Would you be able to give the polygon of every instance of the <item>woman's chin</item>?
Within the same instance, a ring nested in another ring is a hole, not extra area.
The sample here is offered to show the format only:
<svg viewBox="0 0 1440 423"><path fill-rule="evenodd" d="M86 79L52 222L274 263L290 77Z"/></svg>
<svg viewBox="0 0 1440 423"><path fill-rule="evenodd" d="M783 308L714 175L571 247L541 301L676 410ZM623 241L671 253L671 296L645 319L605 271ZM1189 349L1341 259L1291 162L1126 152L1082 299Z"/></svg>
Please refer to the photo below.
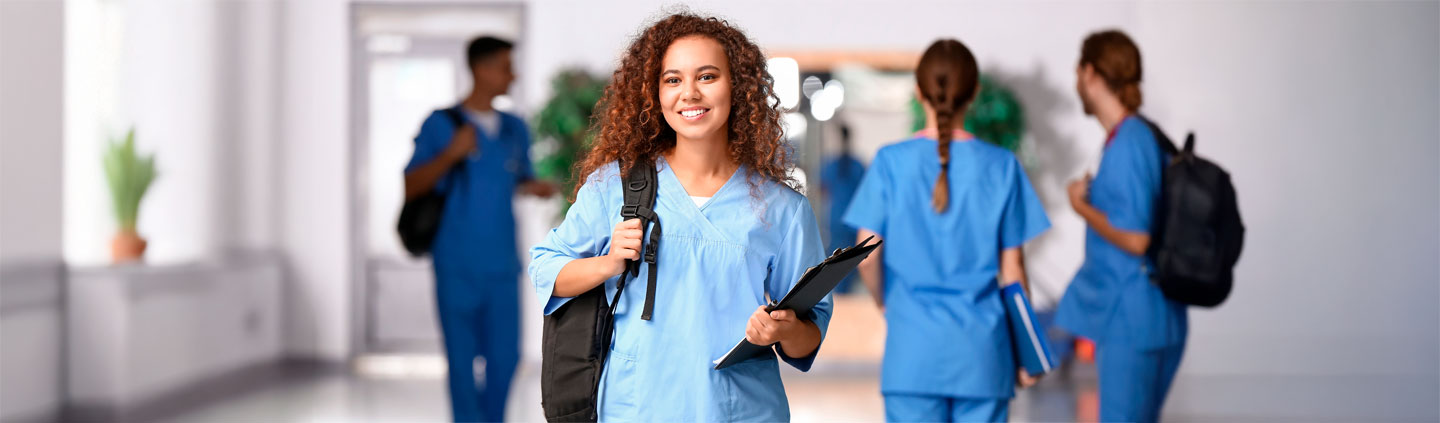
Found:
<svg viewBox="0 0 1440 423"><path fill-rule="evenodd" d="M685 128L681 127L676 130L677 138L679 140L706 140L714 138L719 133L721 128L703 128L699 127Z"/></svg>

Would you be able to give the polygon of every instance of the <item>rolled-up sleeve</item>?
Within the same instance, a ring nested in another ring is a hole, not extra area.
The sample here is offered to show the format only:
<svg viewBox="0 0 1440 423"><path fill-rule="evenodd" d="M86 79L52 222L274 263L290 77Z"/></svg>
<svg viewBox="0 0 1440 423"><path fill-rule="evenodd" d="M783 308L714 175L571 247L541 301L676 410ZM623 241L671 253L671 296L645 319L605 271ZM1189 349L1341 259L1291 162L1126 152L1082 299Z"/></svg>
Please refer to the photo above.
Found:
<svg viewBox="0 0 1440 423"><path fill-rule="evenodd" d="M529 271L536 295L544 312L547 316L567 302L571 298L554 296L555 282L562 268L573 260L607 254L610 242L611 230L601 178L592 175L577 193L576 200L559 226L551 230L544 240L530 250L531 256Z"/></svg>
<svg viewBox="0 0 1440 423"><path fill-rule="evenodd" d="M782 298L793 288L807 269L825 259L818 225L812 209L808 201L802 200L785 229L785 235L771 271L770 296L777 299ZM832 295L827 295L813 307L808 315L802 317L813 321L820 330L822 345L833 310ZM802 371L809 371L819 351L819 346L808 356L801 358L791 358L776 344L779 355L785 362Z"/></svg>

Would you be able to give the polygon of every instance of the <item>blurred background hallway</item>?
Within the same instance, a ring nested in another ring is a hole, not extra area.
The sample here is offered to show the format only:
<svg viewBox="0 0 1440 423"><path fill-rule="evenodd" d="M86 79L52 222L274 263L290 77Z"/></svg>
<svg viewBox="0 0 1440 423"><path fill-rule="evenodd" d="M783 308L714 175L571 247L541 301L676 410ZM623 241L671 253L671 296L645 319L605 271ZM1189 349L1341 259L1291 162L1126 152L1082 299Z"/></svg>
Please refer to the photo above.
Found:
<svg viewBox="0 0 1440 423"><path fill-rule="evenodd" d="M592 106L630 36L666 8L647 1L489 0L0 0L0 421L333 422L443 421L449 418L430 261L408 256L394 232L404 193L402 176L419 124L433 109L450 106L470 88L463 47L472 37L488 34L514 40L516 82L493 106L525 118L534 136L531 152L539 177L564 182ZM915 123L913 66L922 48L939 36L964 39L1010 114L1000 117L1054 227L1025 248L1037 309L1052 310L1083 259L1084 225L1066 201L1065 183L1096 168L1104 132L1081 112L1073 72L1084 35L1105 28L1125 29L1145 51L1145 112L1173 133L1196 131L1201 152L1232 172L1249 232L1230 301L1217 309L1193 309L1186 356L1163 414L1166 421L1440 421L1440 152L1440 1L877 1L785 2L740 0L687 6L735 22L766 49L792 146L822 229L828 226L830 197L819 189L824 162L838 152L844 127L855 159L867 164L879 147L910 135ZM783 374L796 421L881 421L884 416L877 383L885 324L862 288L838 295L835 319L812 372ZM1090 421L1096 405L1093 366L1058 332L1072 365L1019 395L1010 414L1015 421ZM527 279L521 283L522 353L506 420L541 421L538 380L541 313ZM115 215L104 163L132 128L138 158L153 154L154 178L130 227ZM527 250L557 223L566 203L557 198L516 198L518 249ZM127 252L144 259L115 264Z"/></svg>

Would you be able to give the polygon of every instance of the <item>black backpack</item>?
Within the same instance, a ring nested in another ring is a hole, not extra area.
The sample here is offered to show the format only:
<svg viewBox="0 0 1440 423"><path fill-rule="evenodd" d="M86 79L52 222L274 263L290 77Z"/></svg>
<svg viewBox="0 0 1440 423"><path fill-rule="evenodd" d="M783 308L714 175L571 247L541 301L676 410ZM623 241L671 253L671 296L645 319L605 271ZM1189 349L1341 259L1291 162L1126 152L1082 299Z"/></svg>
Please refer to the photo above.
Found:
<svg viewBox="0 0 1440 423"><path fill-rule="evenodd" d="M430 252L443 216L446 199L445 195L432 189L419 196L404 203L397 225L397 231L405 248L413 257L420 257ZM452 121L457 131L464 123L464 118L456 108L449 108L442 113ZM451 168L452 173L465 165L463 161Z"/></svg>
<svg viewBox="0 0 1440 423"><path fill-rule="evenodd" d="M617 303L625 288L627 280L639 274L639 262L630 262L621 277L612 301L606 302L604 283L574 298L545 317L542 340L541 401L546 419L551 422L593 422L598 420L597 399L599 386L614 330L614 310L610 305ZM624 180L624 203L621 213L623 220L639 218L643 229L649 227L649 241L642 241L642 259L648 265L647 292L641 319L650 320L653 312L657 270L657 254L661 232L660 221L653 208L657 191L657 174L653 164L642 160L634 165Z"/></svg>
<svg viewBox="0 0 1440 423"><path fill-rule="evenodd" d="M1152 131L1164 154L1170 154L1169 162L1162 160L1162 184L1154 211L1150 243L1146 253L1154 264L1150 279L1172 300L1190 305L1211 307L1221 304L1228 296L1233 286L1233 268L1241 254L1245 229L1238 210L1235 191L1228 173L1216 164L1194 154L1194 133L1187 134L1183 150L1178 149L1158 126L1147 119L1143 119Z"/></svg>

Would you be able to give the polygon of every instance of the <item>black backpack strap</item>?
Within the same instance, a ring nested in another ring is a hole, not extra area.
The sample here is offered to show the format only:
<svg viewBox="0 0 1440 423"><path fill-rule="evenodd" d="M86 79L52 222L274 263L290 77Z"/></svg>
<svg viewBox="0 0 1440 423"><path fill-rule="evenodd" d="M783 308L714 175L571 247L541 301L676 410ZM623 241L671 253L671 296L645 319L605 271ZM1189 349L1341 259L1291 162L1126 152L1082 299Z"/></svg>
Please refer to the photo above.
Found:
<svg viewBox="0 0 1440 423"><path fill-rule="evenodd" d="M643 310L641 316L643 320L652 320L656 288L658 248L662 232L660 220L653 209L658 188L657 173L653 163L642 160L634 164L628 175L624 179L624 205L621 211L622 220L641 218L642 233L648 226L650 235L648 242L642 241L642 260L648 264L647 291ZM627 263L627 273L632 276L637 275L639 270L639 262Z"/></svg>
<svg viewBox="0 0 1440 423"><path fill-rule="evenodd" d="M1139 116L1140 120L1146 124L1151 130L1162 152L1173 157L1178 156L1179 152L1175 145L1162 129L1155 123L1148 118L1143 116ZM1187 147L1193 140L1193 132L1187 140ZM1165 163L1162 159L1162 164Z"/></svg>

